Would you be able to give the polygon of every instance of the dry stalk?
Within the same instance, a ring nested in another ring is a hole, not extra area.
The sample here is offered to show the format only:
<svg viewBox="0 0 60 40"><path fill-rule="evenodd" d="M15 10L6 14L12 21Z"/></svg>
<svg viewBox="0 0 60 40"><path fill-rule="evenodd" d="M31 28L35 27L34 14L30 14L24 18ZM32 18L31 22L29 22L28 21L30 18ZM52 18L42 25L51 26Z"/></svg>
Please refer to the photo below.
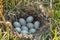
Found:
<svg viewBox="0 0 60 40"><path fill-rule="evenodd" d="M2 13L3 13L3 6L2 8L3 4L2 6L2 0L0 0L0 18L2 18L2 22L1 20L0 23L4 23L5 26L8 27L6 26L11 26L12 28L12 24L10 22L6 22L5 18Z"/></svg>
<svg viewBox="0 0 60 40"><path fill-rule="evenodd" d="M3 13L3 9L2 6L3 8L2 1L3 0L0 0L0 18L2 18L2 24L3 22L5 26L5 22L6 22L4 17L2 13ZM1 22L1 21L0 20L0 22Z"/></svg>

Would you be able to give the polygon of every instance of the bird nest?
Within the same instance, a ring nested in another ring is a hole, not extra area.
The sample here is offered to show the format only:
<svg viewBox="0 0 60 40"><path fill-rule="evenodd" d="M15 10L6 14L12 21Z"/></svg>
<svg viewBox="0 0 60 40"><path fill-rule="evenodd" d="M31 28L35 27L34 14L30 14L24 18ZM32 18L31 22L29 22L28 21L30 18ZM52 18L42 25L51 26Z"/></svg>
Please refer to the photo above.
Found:
<svg viewBox="0 0 60 40"><path fill-rule="evenodd" d="M29 16L33 16L34 17L34 21L33 22L38 20L40 22L40 26L34 34L32 34L30 34L30 36L31 38L31 35L33 35L33 36L35 39L38 35L38 37L42 34L47 34L49 31L49 24L50 22L48 17L45 17L47 16L43 14L45 13L41 12L41 9L37 9L37 6L35 5L30 5L26 6L21 4L17 6L13 11L9 12L5 15L6 19L7 20L11 22L12 24L12 26L14 21L18 21L19 18L24 18L25 19ZM22 36L23 39L23 34L21 34ZM25 35L27 34L25 34L24 37L27 37ZM29 35L27 36L28 37L29 37ZM14 25L13 28L14 29ZM14 32L15 32L16 31L14 31Z"/></svg>

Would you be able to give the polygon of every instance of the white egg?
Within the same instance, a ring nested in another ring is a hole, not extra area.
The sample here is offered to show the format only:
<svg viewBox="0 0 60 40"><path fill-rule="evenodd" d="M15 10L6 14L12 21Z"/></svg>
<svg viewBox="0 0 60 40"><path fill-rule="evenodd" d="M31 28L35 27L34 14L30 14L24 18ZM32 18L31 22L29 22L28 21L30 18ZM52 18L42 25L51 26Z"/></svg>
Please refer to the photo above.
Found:
<svg viewBox="0 0 60 40"><path fill-rule="evenodd" d="M21 32L21 29L18 27L16 27L15 30L16 31L19 33Z"/></svg>
<svg viewBox="0 0 60 40"><path fill-rule="evenodd" d="M26 30L22 30L21 33L24 34L28 34L28 31Z"/></svg>
<svg viewBox="0 0 60 40"><path fill-rule="evenodd" d="M35 33L36 31L37 30L33 28L29 30L29 33Z"/></svg>
<svg viewBox="0 0 60 40"><path fill-rule="evenodd" d="M27 30L28 32L28 30L27 26L22 26L21 29L23 30Z"/></svg>
<svg viewBox="0 0 60 40"><path fill-rule="evenodd" d="M20 17L19 21L21 25L26 25L26 23L25 19L21 18Z"/></svg>
<svg viewBox="0 0 60 40"><path fill-rule="evenodd" d="M32 22L33 20L33 16L28 16L30 17L27 17L26 21L28 22Z"/></svg>
<svg viewBox="0 0 60 40"><path fill-rule="evenodd" d="M34 25L35 29L38 29L40 25L40 22L39 21L35 21Z"/></svg>
<svg viewBox="0 0 60 40"><path fill-rule="evenodd" d="M29 28L33 28L34 27L33 23L27 23L27 27Z"/></svg>
<svg viewBox="0 0 60 40"><path fill-rule="evenodd" d="M15 22L12 24L16 27L21 27L21 24L19 22Z"/></svg>

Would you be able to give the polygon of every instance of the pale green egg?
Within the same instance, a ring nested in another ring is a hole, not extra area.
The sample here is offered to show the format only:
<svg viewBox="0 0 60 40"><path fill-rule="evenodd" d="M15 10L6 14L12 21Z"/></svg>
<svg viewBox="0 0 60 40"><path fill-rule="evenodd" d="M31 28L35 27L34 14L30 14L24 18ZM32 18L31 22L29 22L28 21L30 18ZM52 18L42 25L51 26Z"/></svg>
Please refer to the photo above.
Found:
<svg viewBox="0 0 60 40"><path fill-rule="evenodd" d="M35 33L36 31L36 29L32 28L29 30L29 33Z"/></svg>
<svg viewBox="0 0 60 40"><path fill-rule="evenodd" d="M29 22L33 22L33 18L34 20L33 16L29 16L29 18L28 16L26 20L29 24Z"/></svg>
<svg viewBox="0 0 60 40"><path fill-rule="evenodd" d="M27 30L28 32L28 27L26 26L22 26L21 29L23 30Z"/></svg>
<svg viewBox="0 0 60 40"><path fill-rule="evenodd" d="M28 34L28 31L26 30L22 30L21 33L24 34Z"/></svg>
<svg viewBox="0 0 60 40"><path fill-rule="evenodd" d="M27 27L29 28L33 28L34 27L33 23L27 23Z"/></svg>
<svg viewBox="0 0 60 40"><path fill-rule="evenodd" d="M21 28L17 27L16 26L15 31L17 31L19 34L21 32Z"/></svg>
<svg viewBox="0 0 60 40"><path fill-rule="evenodd" d="M12 24L16 27L21 27L21 24L19 22L15 22Z"/></svg>
<svg viewBox="0 0 60 40"><path fill-rule="evenodd" d="M39 21L35 21L34 25L35 29L38 29L40 25L40 22Z"/></svg>
<svg viewBox="0 0 60 40"><path fill-rule="evenodd" d="M24 18L20 18L19 21L21 25L26 25L26 22Z"/></svg>

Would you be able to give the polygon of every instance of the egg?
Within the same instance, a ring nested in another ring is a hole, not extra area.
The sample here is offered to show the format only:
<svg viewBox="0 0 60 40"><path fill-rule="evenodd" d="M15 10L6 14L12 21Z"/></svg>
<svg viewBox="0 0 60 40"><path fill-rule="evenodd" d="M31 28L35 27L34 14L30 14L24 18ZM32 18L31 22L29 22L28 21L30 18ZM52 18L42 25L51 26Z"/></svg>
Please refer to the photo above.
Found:
<svg viewBox="0 0 60 40"><path fill-rule="evenodd" d="M27 26L22 26L21 29L23 30L27 30L28 32L28 30Z"/></svg>
<svg viewBox="0 0 60 40"><path fill-rule="evenodd" d="M24 34L28 34L28 31L26 30L22 30L21 33Z"/></svg>
<svg viewBox="0 0 60 40"><path fill-rule="evenodd" d="M21 18L20 17L19 21L21 25L26 25L26 23L25 19Z"/></svg>
<svg viewBox="0 0 60 40"><path fill-rule="evenodd" d="M20 33L21 32L21 28L17 27L15 29L16 32Z"/></svg>
<svg viewBox="0 0 60 40"><path fill-rule="evenodd" d="M39 21L35 21L34 25L35 29L38 29L40 25L40 22Z"/></svg>
<svg viewBox="0 0 60 40"><path fill-rule="evenodd" d="M28 22L32 22L34 18L32 17L34 16L31 16L27 17L26 21Z"/></svg>
<svg viewBox="0 0 60 40"><path fill-rule="evenodd" d="M29 30L29 33L35 33L36 31L36 29L32 28Z"/></svg>
<svg viewBox="0 0 60 40"><path fill-rule="evenodd" d="M15 22L12 24L16 27L21 27L21 24L19 22Z"/></svg>
<svg viewBox="0 0 60 40"><path fill-rule="evenodd" d="M27 23L27 27L29 28L33 28L34 27L33 23Z"/></svg>

